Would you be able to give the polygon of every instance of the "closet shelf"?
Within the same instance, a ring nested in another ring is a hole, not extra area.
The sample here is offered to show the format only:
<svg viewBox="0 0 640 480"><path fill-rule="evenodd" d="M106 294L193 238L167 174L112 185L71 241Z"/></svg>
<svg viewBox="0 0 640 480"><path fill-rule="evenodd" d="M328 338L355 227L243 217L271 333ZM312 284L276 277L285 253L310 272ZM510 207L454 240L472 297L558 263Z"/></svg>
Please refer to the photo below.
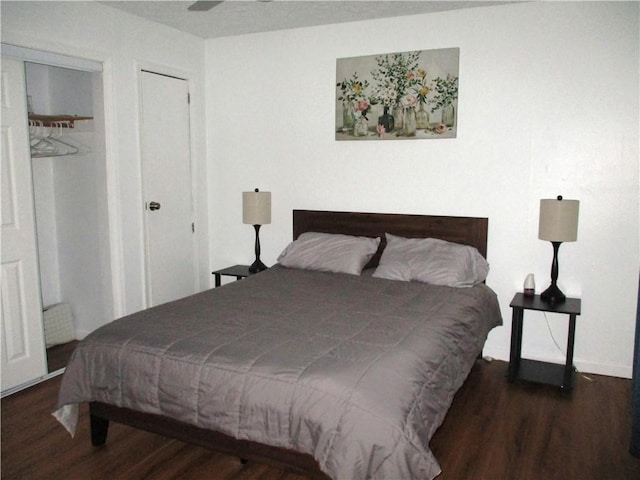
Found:
<svg viewBox="0 0 640 480"><path fill-rule="evenodd" d="M28 116L28 119L40 123L44 126L47 127L55 126L53 127L62 126L70 128L74 128L74 122L78 120L92 120L94 117L87 116L65 115L43 115L30 113ZM63 121L66 125L62 123Z"/></svg>

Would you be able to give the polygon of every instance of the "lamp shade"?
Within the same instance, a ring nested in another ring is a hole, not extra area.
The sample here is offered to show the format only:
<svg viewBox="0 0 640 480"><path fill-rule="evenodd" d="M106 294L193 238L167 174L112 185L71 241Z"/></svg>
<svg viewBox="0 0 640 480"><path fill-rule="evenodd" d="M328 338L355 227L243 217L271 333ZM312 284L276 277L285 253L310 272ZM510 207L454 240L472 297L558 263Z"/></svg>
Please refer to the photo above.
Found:
<svg viewBox="0 0 640 480"><path fill-rule="evenodd" d="M539 233L538 236L540 240L556 242L572 242L577 240L577 234L579 210L579 200L564 200L561 195L555 199L540 199Z"/></svg>
<svg viewBox="0 0 640 480"><path fill-rule="evenodd" d="M259 225L271 224L271 192L261 192L257 189L252 192L243 192L242 196L243 200L243 224Z"/></svg>

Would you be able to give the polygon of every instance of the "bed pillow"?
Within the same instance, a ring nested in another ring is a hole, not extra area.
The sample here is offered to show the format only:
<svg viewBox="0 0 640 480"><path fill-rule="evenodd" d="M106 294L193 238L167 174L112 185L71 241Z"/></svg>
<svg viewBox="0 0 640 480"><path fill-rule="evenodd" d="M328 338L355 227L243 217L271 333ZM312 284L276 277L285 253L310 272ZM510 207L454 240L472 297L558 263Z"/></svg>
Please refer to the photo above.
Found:
<svg viewBox="0 0 640 480"><path fill-rule="evenodd" d="M384 250L378 267L373 275L375 277L406 281L414 281L454 287L469 287L483 282L487 277L489 270L489 265L482 255L473 247L454 243L432 238L422 239L405 238L386 234L387 244Z"/></svg>
<svg viewBox="0 0 640 480"><path fill-rule="evenodd" d="M347 235L312 232L307 232L302 234L294 241L287 246L277 259L278 263L286 267L293 268L315 270L360 275L364 267L376 251L380 242L380 238L359 237Z"/></svg>

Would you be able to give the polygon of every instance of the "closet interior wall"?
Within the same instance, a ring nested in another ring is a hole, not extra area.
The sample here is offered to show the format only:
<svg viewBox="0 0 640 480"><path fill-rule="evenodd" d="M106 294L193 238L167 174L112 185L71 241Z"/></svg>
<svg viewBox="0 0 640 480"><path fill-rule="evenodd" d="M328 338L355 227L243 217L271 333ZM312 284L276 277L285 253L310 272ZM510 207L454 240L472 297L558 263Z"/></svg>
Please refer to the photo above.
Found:
<svg viewBox="0 0 640 480"><path fill-rule="evenodd" d="M102 74L95 72L88 72L26 62L25 66L29 112L41 115L72 115L93 117L89 120L74 121L74 128L59 128L53 131L60 139L78 147L78 153L47 156L32 153L32 163L42 299L44 309L59 304L69 304L72 316L73 336L79 340L98 327L113 319L108 224ZM52 131L31 125L32 145L36 134L42 135Z"/></svg>

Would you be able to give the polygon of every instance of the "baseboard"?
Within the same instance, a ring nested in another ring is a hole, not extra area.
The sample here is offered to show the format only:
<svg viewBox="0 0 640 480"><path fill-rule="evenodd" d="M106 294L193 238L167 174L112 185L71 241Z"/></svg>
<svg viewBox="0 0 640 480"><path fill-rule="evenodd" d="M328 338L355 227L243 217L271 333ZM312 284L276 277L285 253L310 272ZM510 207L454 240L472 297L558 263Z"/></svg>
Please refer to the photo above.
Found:
<svg viewBox="0 0 640 480"><path fill-rule="evenodd" d="M575 360L574 365L579 372L588 373L631 379L633 374L631 366L625 367L627 366L608 365L596 364L588 362L576 361Z"/></svg>
<svg viewBox="0 0 640 480"><path fill-rule="evenodd" d="M578 360L574 359L574 365L579 372L631 379L633 374L632 366L610 365ZM500 348L485 348L482 355L508 362L510 354L508 349ZM552 358L548 357L531 355L526 357L534 360L555 363L562 363L562 360L556 357Z"/></svg>

